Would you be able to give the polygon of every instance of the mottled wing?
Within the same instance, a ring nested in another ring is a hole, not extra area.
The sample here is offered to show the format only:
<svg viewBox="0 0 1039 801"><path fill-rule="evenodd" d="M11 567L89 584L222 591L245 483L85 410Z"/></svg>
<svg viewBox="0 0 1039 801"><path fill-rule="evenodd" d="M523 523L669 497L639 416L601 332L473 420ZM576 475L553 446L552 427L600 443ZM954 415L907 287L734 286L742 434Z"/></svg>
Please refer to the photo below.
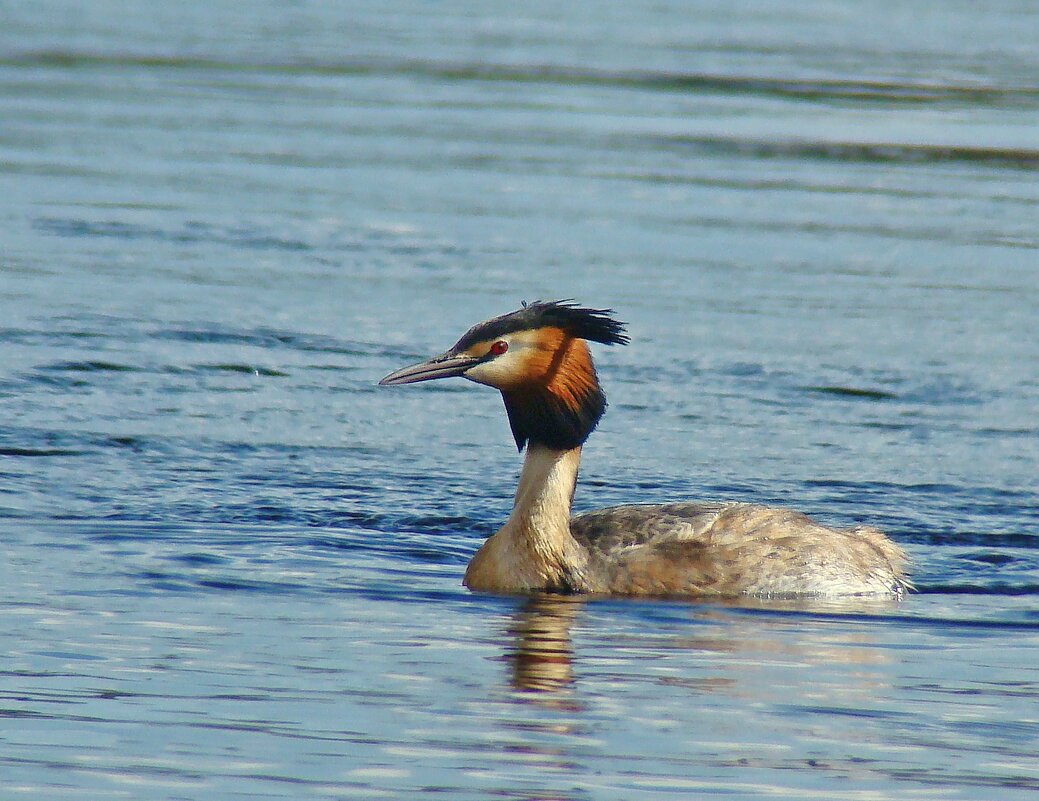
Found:
<svg viewBox="0 0 1039 801"><path fill-rule="evenodd" d="M578 516L572 520L573 535L589 548L604 584L602 591L621 594L732 596L742 594L777 596L800 594L841 595L860 593L898 594L909 586L903 574L905 554L876 529L863 526L844 531L824 526L795 511L744 504L690 504L650 506L623 506Z"/></svg>
<svg viewBox="0 0 1039 801"><path fill-rule="evenodd" d="M697 539L710 529L720 512L733 504L688 502L690 503L626 505L607 508L576 515L571 520L571 532L576 539L593 553L610 554L633 546L678 539Z"/></svg>

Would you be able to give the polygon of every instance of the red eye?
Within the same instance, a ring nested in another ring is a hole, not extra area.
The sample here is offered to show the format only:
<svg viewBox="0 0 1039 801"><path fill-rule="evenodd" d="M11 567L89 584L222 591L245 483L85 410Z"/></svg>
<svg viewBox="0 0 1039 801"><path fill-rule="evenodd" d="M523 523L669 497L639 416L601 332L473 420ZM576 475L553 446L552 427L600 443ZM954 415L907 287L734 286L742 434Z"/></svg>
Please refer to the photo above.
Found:
<svg viewBox="0 0 1039 801"><path fill-rule="evenodd" d="M498 340L491 345L489 351L494 356L499 356L505 353L508 349L508 343L503 340Z"/></svg>

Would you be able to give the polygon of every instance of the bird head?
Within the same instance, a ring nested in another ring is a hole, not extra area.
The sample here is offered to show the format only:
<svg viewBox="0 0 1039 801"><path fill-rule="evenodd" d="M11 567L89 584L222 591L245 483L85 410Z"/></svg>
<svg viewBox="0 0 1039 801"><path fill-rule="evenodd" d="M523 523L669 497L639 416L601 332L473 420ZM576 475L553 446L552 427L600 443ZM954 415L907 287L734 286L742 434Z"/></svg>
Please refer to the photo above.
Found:
<svg viewBox="0 0 1039 801"><path fill-rule="evenodd" d="M457 376L498 389L502 393L517 446L522 449L529 440L561 451L583 444L605 411L606 401L598 382L587 341L609 344L627 344L624 323L612 318L613 310L584 308L571 301L536 302L473 326L447 352L423 362L400 369L383 378L380 385L397 385Z"/></svg>

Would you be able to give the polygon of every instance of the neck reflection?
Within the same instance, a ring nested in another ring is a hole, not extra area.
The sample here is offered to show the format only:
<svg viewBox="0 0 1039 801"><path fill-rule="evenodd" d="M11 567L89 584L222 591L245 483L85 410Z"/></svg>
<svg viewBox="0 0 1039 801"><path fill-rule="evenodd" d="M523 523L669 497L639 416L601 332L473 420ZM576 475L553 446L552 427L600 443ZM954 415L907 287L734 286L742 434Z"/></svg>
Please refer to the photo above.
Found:
<svg viewBox="0 0 1039 801"><path fill-rule="evenodd" d="M514 646L506 652L506 659L512 666L511 684L516 690L550 695L571 689L574 682L573 667L573 647L571 637L571 626L583 608L584 600L578 596L539 593L530 597L518 611L509 632L515 637Z"/></svg>

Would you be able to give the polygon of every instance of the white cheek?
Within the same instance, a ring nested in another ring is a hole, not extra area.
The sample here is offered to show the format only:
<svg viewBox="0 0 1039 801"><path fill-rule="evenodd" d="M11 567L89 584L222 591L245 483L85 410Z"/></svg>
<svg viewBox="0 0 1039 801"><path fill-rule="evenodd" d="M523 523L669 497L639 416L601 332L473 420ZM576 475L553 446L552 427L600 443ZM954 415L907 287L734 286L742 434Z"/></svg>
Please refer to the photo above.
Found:
<svg viewBox="0 0 1039 801"><path fill-rule="evenodd" d="M517 346L500 356L490 361L475 366L464 373L464 377L472 381L500 389L506 389L518 383L520 377L524 375L524 364L529 354L528 349L522 346Z"/></svg>
<svg viewBox="0 0 1039 801"><path fill-rule="evenodd" d="M464 373L464 377L474 382L498 388L508 381L509 370L505 364L508 354L490 361L475 366Z"/></svg>

